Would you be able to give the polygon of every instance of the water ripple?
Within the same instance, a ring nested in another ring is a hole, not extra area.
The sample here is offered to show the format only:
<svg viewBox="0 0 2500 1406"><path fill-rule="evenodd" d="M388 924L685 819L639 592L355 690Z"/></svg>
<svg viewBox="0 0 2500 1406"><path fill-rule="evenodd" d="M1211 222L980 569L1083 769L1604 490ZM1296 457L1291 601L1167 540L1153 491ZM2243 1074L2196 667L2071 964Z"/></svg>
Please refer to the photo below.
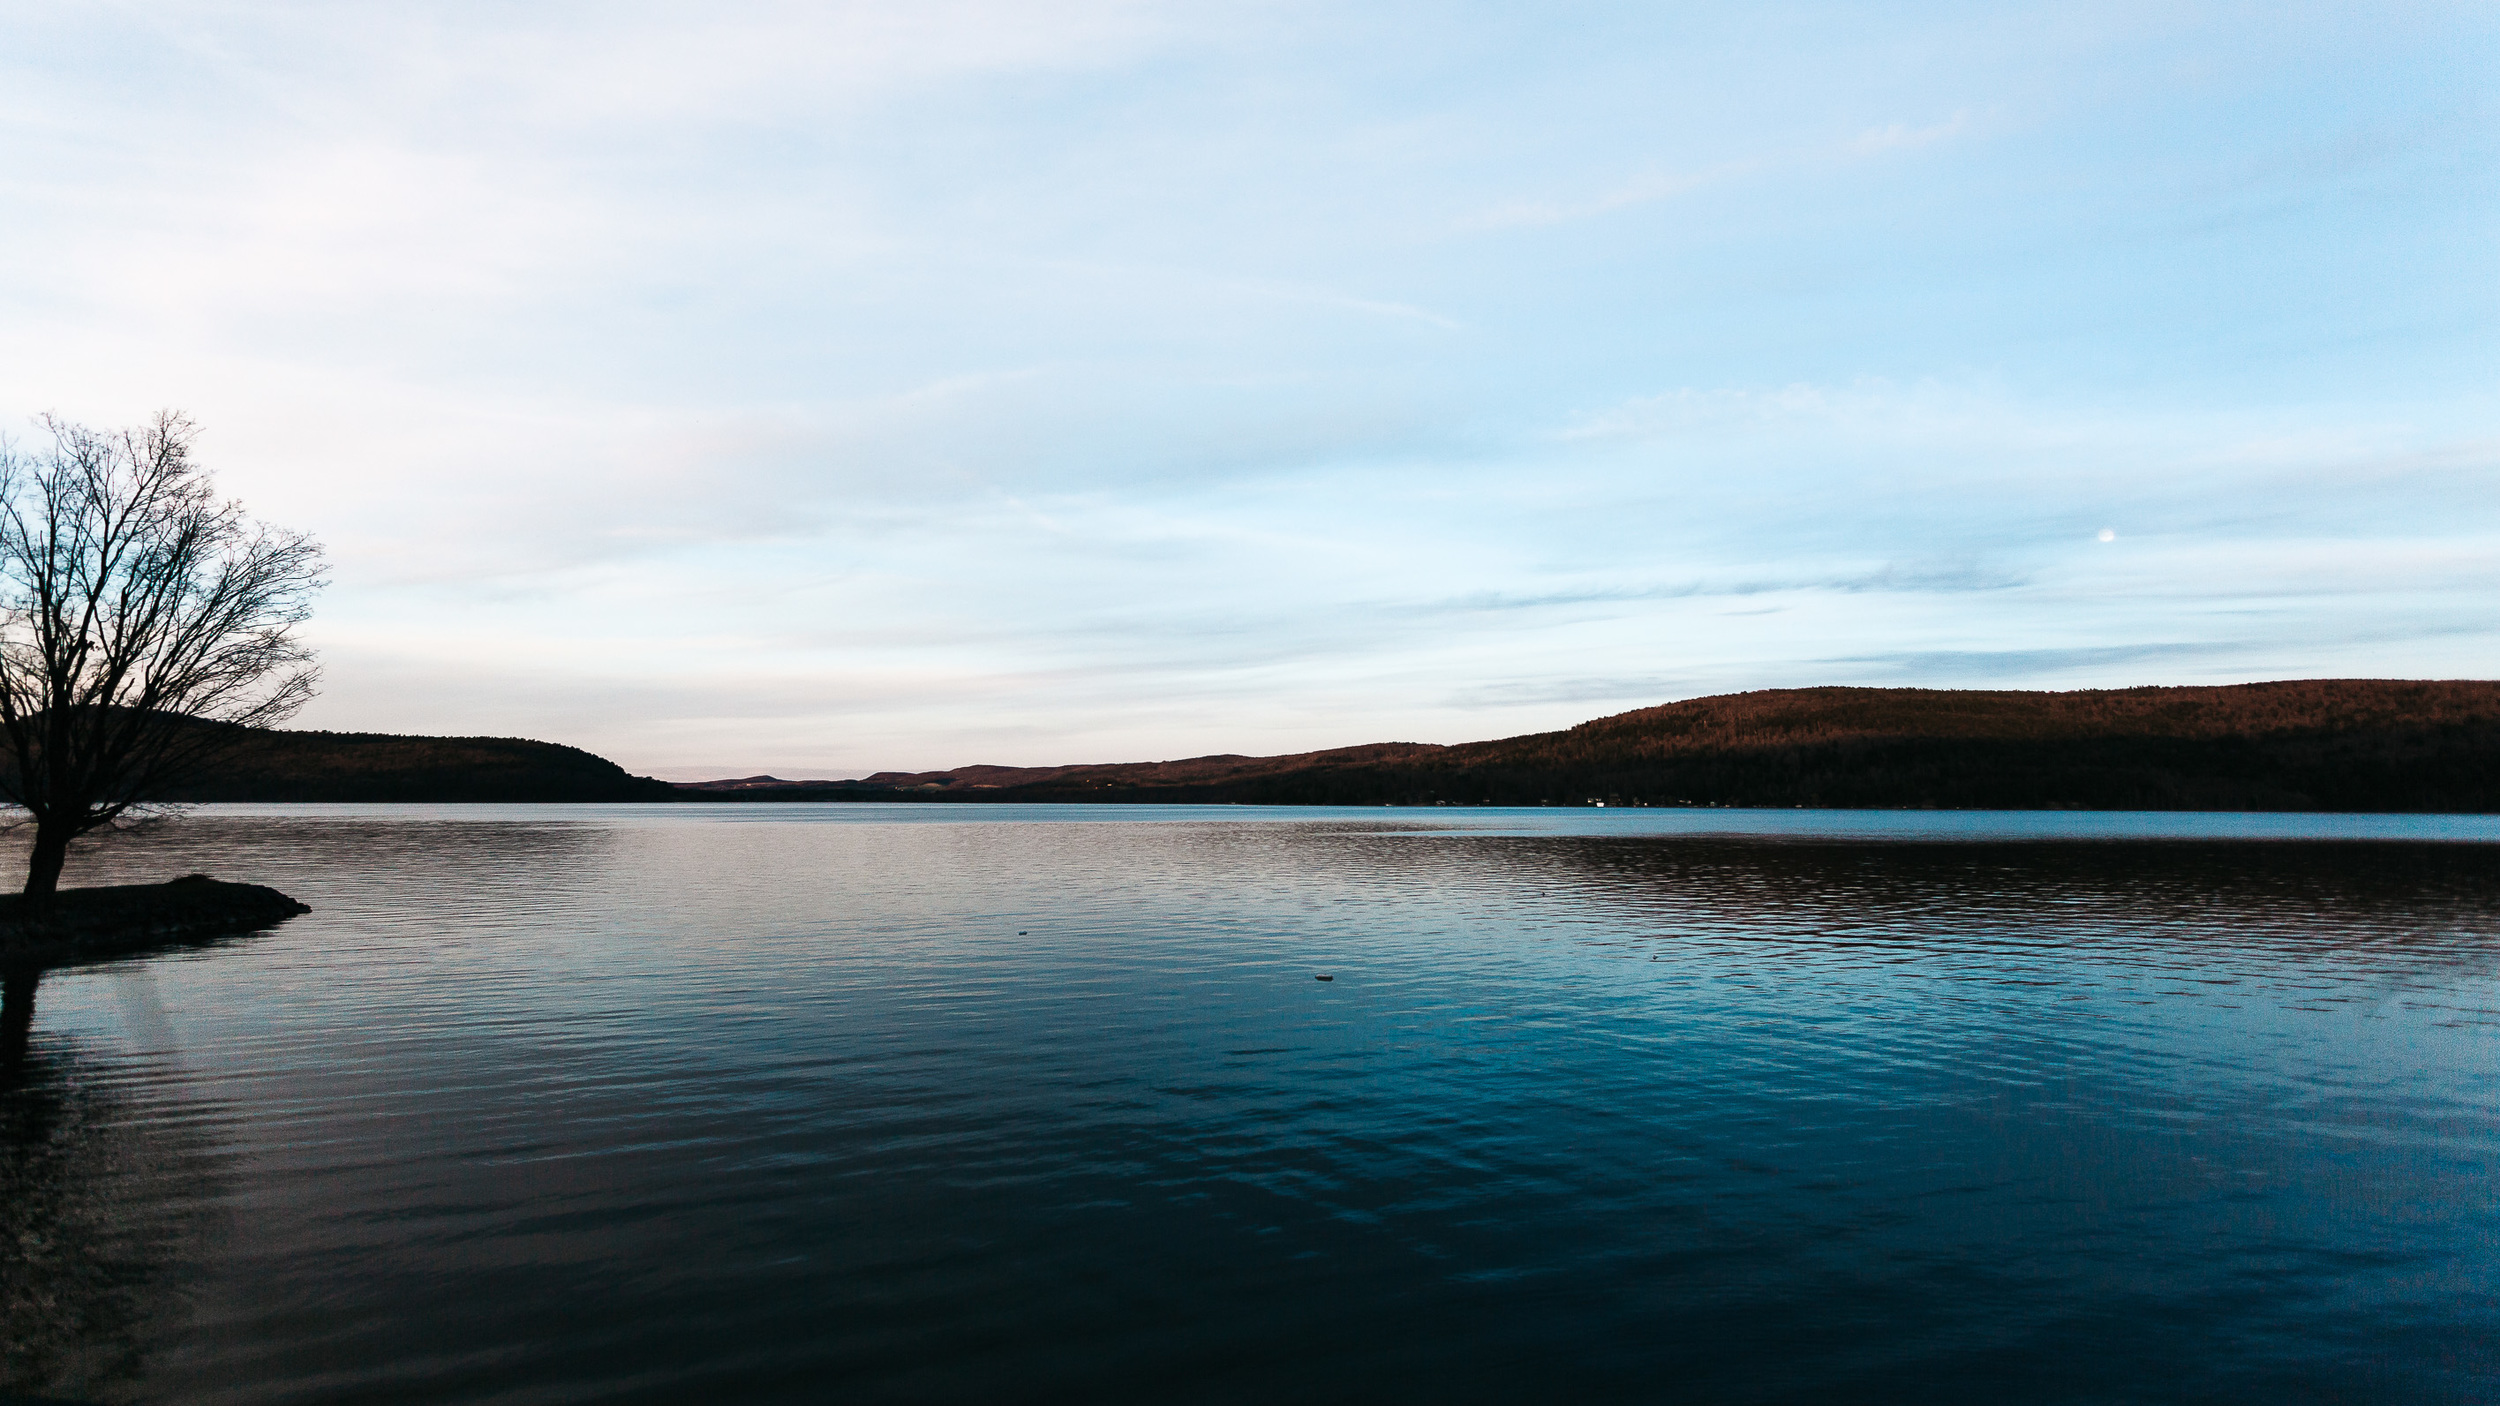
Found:
<svg viewBox="0 0 2500 1406"><path fill-rule="evenodd" d="M227 947L54 974L42 990L35 1064L4 1100L12 1235L9 1273L7 1386L118 1400L503 1402L882 1399L2027 1400L2488 1400L2500 1317L2500 1217L2490 1192L2500 1120L2500 872L2474 827L2269 817L2244 833L2327 839L2246 844L2226 822L1765 816L999 811L975 816L878 807L216 807L154 837L83 858L80 883L205 871L278 884L316 911Z"/></svg>

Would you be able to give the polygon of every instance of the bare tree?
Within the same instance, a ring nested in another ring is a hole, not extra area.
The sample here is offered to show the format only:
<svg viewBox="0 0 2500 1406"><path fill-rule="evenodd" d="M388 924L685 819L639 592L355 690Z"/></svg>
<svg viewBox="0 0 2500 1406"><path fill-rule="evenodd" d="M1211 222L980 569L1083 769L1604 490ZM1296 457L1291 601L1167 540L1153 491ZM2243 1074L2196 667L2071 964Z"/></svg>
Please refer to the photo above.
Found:
<svg viewBox="0 0 2500 1406"><path fill-rule="evenodd" d="M282 722L312 697L318 673L293 629L308 617L312 595L324 582L321 548L308 536L251 522L237 502L220 501L190 453L197 427L179 413L163 412L138 428L103 432L44 416L50 451L32 455L0 442L0 732L0 798L22 809L36 829L24 893L39 897L54 892L71 841L98 828L129 823L246 737L245 729Z"/></svg>

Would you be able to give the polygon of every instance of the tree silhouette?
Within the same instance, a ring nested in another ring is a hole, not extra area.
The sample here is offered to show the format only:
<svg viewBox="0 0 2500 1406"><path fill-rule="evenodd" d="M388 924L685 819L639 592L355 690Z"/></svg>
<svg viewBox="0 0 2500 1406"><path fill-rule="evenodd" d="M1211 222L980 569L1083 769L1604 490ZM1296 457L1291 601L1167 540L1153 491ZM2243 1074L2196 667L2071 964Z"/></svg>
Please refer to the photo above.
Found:
<svg viewBox="0 0 2500 1406"><path fill-rule="evenodd" d="M197 427L179 413L163 412L136 428L103 432L45 416L50 450L36 455L0 443L0 734L0 797L22 809L36 828L24 893L37 899L54 892L71 842L87 832L140 819L169 788L196 774L249 734L293 715L313 694L317 671L295 632L323 581L321 548L307 535L254 523L234 501L220 501L190 453Z"/></svg>

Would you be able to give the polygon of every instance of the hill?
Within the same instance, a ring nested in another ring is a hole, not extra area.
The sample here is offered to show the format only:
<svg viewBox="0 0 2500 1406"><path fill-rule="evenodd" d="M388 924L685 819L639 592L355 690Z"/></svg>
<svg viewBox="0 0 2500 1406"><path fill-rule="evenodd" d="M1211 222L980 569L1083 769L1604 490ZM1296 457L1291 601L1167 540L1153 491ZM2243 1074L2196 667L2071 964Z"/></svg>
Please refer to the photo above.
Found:
<svg viewBox="0 0 2500 1406"><path fill-rule="evenodd" d="M1611 804L1871 807L2437 811L2500 811L2500 682L2477 681L2311 680L2260 684L2057 692L1841 688L1774 690L1697 699L1615 715L1559 731L1456 746L1394 743L1264 758L1224 755L1163 762L1034 768L977 766L932 773L882 773L848 782L781 782L763 777L677 788L690 798L1206 802L1337 804Z"/></svg>
<svg viewBox="0 0 2500 1406"><path fill-rule="evenodd" d="M216 769L168 798L185 801L297 801L410 802L665 801L681 795L665 782L630 775L616 764L579 748L518 738L454 738L255 729Z"/></svg>

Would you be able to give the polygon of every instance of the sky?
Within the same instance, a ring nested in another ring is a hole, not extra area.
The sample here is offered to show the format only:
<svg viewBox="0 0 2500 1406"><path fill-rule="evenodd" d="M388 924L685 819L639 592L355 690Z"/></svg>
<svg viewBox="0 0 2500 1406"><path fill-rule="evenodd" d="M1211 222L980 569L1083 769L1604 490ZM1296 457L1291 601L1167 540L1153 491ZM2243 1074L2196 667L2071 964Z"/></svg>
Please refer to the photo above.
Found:
<svg viewBox="0 0 2500 1406"><path fill-rule="evenodd" d="M1817 684L2048 688L2500 673L2500 10L2485 4L1470 4L927 0L909 4L0 4L0 425L25 445L42 411L107 426L176 406L202 424L201 459L256 516L320 537L334 576L309 629L326 681L298 727L561 740L668 779L1126 760L1507 736L1696 695Z"/></svg>

